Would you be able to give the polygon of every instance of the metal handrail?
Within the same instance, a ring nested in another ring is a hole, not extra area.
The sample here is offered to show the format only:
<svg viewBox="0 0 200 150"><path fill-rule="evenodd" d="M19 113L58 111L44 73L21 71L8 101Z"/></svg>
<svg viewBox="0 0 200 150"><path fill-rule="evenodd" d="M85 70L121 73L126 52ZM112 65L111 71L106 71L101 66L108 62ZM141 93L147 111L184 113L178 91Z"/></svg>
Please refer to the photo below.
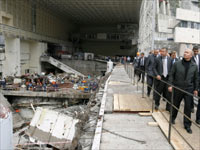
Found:
<svg viewBox="0 0 200 150"><path fill-rule="evenodd" d="M170 106L170 116L169 121L167 120L169 123L168 140L170 144L171 142L171 127L176 128L173 126L172 125L172 110L175 109L181 114L189 120L199 129L200 129L200 127L197 123L192 120L186 115L181 111L173 104L174 90L175 89L176 89L182 92L198 99L200 99L200 97L198 96L196 96L184 90L169 83L161 79L161 80L158 81L165 83L166 85L167 83L167 85L172 87L171 102L160 94L157 90L155 90L154 86L151 87L151 86L147 84L147 86L151 88L152 90L154 92L163 98ZM133 77L134 79L131 79L131 82L134 81L133 84L135 84L135 76L134 77L133 74L132 75L134 68L132 65L125 64L125 69L129 77ZM140 71L140 72L145 74L145 76L147 75L153 78L153 82L155 81L156 77L148 74L143 70L139 69L140 68L135 68L135 70ZM143 81L142 90L142 97L144 97L144 83ZM152 113L154 109L154 102L152 98ZM138 89L138 81L137 83L137 91ZM185 139L184 140L190 145ZM179 135L181 134L178 131ZM131 67L131 69L130 69L130 65ZM132 70L133 71L129 71L131 70ZM193 149L192 146L191 148Z"/></svg>

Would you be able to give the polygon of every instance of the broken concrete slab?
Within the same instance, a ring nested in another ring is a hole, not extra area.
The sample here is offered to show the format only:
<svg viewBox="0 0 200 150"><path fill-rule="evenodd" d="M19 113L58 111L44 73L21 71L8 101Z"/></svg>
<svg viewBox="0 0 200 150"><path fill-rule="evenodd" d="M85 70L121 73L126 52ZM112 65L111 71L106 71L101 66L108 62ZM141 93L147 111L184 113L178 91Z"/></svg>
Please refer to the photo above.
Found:
<svg viewBox="0 0 200 150"><path fill-rule="evenodd" d="M77 147L80 130L78 127L79 120L67 115L51 110L41 108L37 108L37 109L33 118L30 124L30 126L26 133L30 138L31 136L31 142L35 142L40 141L40 143L45 143L59 149L74 149Z"/></svg>
<svg viewBox="0 0 200 150"><path fill-rule="evenodd" d="M3 95L0 91L0 97L1 103L3 103L7 105L12 112L13 120L13 129L18 128L25 123L21 116L20 117L19 113L15 112L15 111L11 105Z"/></svg>

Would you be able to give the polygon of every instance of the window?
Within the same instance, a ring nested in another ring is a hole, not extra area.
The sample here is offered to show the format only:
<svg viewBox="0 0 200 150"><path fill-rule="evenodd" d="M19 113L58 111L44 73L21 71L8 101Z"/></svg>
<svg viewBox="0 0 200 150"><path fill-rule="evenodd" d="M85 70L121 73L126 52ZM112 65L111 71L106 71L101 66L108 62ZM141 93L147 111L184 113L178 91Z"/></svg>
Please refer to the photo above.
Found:
<svg viewBox="0 0 200 150"><path fill-rule="evenodd" d="M180 27L184 27L187 28L188 26L188 22L186 21L181 21L180 23Z"/></svg>
<svg viewBox="0 0 200 150"><path fill-rule="evenodd" d="M194 22L191 22L191 28L194 29Z"/></svg>

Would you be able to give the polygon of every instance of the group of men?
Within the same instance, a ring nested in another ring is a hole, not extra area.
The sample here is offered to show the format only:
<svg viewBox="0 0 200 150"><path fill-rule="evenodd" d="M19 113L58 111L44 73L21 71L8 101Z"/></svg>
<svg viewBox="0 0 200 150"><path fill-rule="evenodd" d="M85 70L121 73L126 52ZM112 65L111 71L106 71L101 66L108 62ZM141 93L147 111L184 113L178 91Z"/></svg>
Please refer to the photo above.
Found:
<svg viewBox="0 0 200 150"><path fill-rule="evenodd" d="M172 124L175 124L175 120L177 116L178 112L177 108L179 109L182 100L184 99L184 113L187 117L184 116L184 127L188 133L192 133L191 126L191 121L187 118L191 118L191 113L194 112L194 101L193 96L200 96L200 81L199 83L200 75L200 56L197 45L193 49L193 51L187 48L184 52L184 56L181 60L176 57L176 52L174 51L169 55L167 48L163 48L159 50L155 50L150 53L148 57L144 57L144 53L141 53L140 57L137 55L134 62L135 69L139 77L139 81L142 75L142 82L144 82L145 72L147 73L147 94L149 97L154 83L154 90L153 94L153 98L155 101L155 110L159 109L161 94L163 97L166 101L166 110L170 112L170 106L172 94L173 91L173 106L177 107L172 109ZM200 125L200 100L198 100L198 103L196 117L196 123Z"/></svg>

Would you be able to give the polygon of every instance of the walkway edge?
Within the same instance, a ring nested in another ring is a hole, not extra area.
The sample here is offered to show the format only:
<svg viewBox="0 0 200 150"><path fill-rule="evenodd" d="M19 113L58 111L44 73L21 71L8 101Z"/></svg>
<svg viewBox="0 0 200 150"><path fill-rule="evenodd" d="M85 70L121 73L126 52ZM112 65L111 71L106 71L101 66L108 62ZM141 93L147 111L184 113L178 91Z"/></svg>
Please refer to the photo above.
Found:
<svg viewBox="0 0 200 150"><path fill-rule="evenodd" d="M98 118L97 124L96 128L93 142L92 147L92 149L90 150L99 150L100 148L100 144L102 131L103 121L104 115L104 111L106 102L107 92L106 94L108 83L108 82L110 79L111 75L110 75L106 82L104 90L104 93L101 101L101 105Z"/></svg>

